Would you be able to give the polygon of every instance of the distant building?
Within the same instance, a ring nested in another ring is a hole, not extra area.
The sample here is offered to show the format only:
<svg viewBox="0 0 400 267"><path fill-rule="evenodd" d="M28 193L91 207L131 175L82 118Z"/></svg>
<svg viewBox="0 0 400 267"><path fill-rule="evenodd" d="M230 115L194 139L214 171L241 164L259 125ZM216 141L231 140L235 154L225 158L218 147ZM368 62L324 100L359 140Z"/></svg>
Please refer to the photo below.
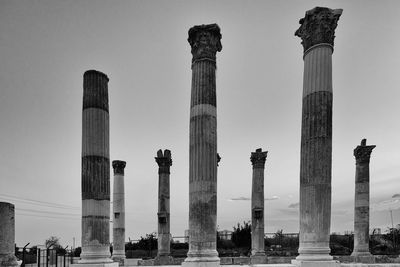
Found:
<svg viewBox="0 0 400 267"><path fill-rule="evenodd" d="M233 232L228 230L221 230L223 231L218 231L219 236L221 240L232 240L232 236Z"/></svg>

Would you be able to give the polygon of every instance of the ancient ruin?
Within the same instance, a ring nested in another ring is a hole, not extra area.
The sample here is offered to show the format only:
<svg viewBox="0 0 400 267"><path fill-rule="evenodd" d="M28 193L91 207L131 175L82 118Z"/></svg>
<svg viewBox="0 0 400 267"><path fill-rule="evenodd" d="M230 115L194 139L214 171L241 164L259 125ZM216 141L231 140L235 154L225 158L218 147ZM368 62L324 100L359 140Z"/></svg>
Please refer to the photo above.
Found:
<svg viewBox="0 0 400 267"><path fill-rule="evenodd" d="M5 202L0 202L0 267L20 266L15 255L15 207L13 204Z"/></svg>
<svg viewBox="0 0 400 267"><path fill-rule="evenodd" d="M122 265L124 264L124 259L126 258L125 251L125 201L124 178L124 170L126 165L125 161L115 160L111 163L114 171L113 196L113 246L112 259Z"/></svg>
<svg viewBox="0 0 400 267"><path fill-rule="evenodd" d="M81 258L77 265L110 266L118 266L118 263L114 263L110 258L110 243L109 239L110 213L110 171L109 148L109 115L108 92L108 78L105 74L95 70L89 70L84 73L83 92L82 140L82 249Z"/></svg>
<svg viewBox="0 0 400 267"><path fill-rule="evenodd" d="M355 195L354 218L354 246L353 253L351 254L356 262L372 263L376 260L369 250L369 199L370 201L369 182L370 178L369 171L370 156L373 149L377 146L373 145L366 146L366 139L363 139L360 145L354 149L354 154L356 161L355 186Z"/></svg>
<svg viewBox="0 0 400 267"><path fill-rule="evenodd" d="M216 53L222 50L220 29L217 24L195 26L190 29L188 33L188 41L191 47L192 59L192 77L190 115L189 182L189 250L183 266L219 266L220 260L216 249L217 195L217 133L216 102Z"/></svg>
<svg viewBox="0 0 400 267"><path fill-rule="evenodd" d="M251 213L251 264L266 263L264 239L264 171L267 154L267 151L263 152L261 148L252 153L250 158L253 167L252 182Z"/></svg>
<svg viewBox="0 0 400 267"><path fill-rule="evenodd" d="M158 172L159 176L158 185L158 214L157 212L158 220L158 251L155 263L159 265L167 265L172 263L172 257L170 257L170 244L171 240L170 227L170 167L172 164L171 151L166 149L163 154L162 150L158 150L155 159L159 167Z"/></svg>
<svg viewBox="0 0 400 267"><path fill-rule="evenodd" d="M332 9L321 7L317 7L306 12L305 17L300 20L301 27L294 34L301 38L304 49L303 101L302 108L301 155L300 178L300 226L299 255L293 263L297 265L306 266L310 264L318 264L322 266L337 266L338 264L330 254L329 244L331 216L331 177L332 155L332 57L335 34L337 23L342 13L342 9Z"/></svg>

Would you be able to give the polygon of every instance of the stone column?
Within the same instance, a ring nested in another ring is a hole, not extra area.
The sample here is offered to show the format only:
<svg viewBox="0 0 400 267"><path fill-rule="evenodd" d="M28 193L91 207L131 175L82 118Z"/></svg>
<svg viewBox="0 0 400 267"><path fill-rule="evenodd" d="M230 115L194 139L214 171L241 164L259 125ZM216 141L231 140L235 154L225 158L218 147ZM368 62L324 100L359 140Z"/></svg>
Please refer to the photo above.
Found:
<svg viewBox="0 0 400 267"><path fill-rule="evenodd" d="M159 177L158 200L158 252L157 257L155 263L158 265L168 265L172 263L172 259L170 256L170 189L170 166L172 165L172 161L171 154L170 150L165 150L164 153L160 150L158 150L157 155L155 159L159 167L158 171Z"/></svg>
<svg viewBox="0 0 400 267"><path fill-rule="evenodd" d="M267 154L267 151L263 152L261 148L251 153L250 161L251 160L253 166L252 183L252 212L251 219L252 217L251 225L252 231L251 238L252 242L251 261L252 264L259 264L266 263L266 260L264 246L264 171Z"/></svg>
<svg viewBox="0 0 400 267"><path fill-rule="evenodd" d="M298 263L304 261L326 261L320 264L328 265L327 260L333 264L329 246L331 214L331 170L332 148L332 57L334 41L334 35L338 20L343 9L332 9L321 7L317 7L306 12L306 16L299 21L301 25L294 35L301 37L304 50L304 65L303 88L301 148L300 185L300 234L299 255L296 259Z"/></svg>
<svg viewBox="0 0 400 267"><path fill-rule="evenodd" d="M84 72L83 93L82 145L82 235L82 249L81 258L77 265L83 265L92 264L98 266L110 265L115 266L119 263L113 263L110 257L109 227L110 221L110 172L109 149L109 116L108 93L108 77L103 73L93 70Z"/></svg>
<svg viewBox="0 0 400 267"><path fill-rule="evenodd" d="M113 216L114 214L113 223L113 248L112 259L122 265L124 264L124 259L126 258L125 251L125 206L124 183L124 170L126 165L125 161L115 160L111 163L114 171L113 196Z"/></svg>
<svg viewBox="0 0 400 267"><path fill-rule="evenodd" d="M369 165L371 152L377 146L373 145L366 146L366 139L363 139L360 145L354 149L354 154L356 161L355 186L355 199L354 222L354 249L352 254L351 254L356 262L372 263L375 261L373 256L369 251L369 201L370 197L369 188Z"/></svg>
<svg viewBox="0 0 400 267"><path fill-rule="evenodd" d="M218 266L220 261L216 248L217 192L217 131L216 108L216 52L222 50L220 28L215 24L195 26L189 30L189 36L188 40L191 46L191 52L193 56L192 63L192 77L190 123L189 176L189 250L183 265L200 266Z"/></svg>
<svg viewBox="0 0 400 267"><path fill-rule="evenodd" d="M0 202L0 267L19 266L19 265L15 256L15 208L13 204L5 202Z"/></svg>

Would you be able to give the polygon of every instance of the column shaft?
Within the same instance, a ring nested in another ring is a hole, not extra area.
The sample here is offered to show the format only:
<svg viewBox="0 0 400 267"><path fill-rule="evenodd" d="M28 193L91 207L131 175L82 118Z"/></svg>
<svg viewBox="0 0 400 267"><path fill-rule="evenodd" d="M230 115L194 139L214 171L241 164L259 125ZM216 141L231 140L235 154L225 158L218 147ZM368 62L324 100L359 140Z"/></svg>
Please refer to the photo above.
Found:
<svg viewBox="0 0 400 267"><path fill-rule="evenodd" d="M82 250L80 263L111 263L109 247L110 195L110 173L109 150L109 124L108 101L108 78L105 74L92 70L84 73L83 113L82 128Z"/></svg>
<svg viewBox="0 0 400 267"><path fill-rule="evenodd" d="M252 258L252 263L256 263L255 257L261 256L257 263L267 263L263 261L265 255L264 232L264 171L267 152L262 152L262 149L257 149L256 152L251 152L251 161L253 165L252 186L252 201L251 205L252 209L252 216L251 214L252 222L251 226L252 228L252 232L251 236L252 240L252 252L251 250Z"/></svg>
<svg viewBox="0 0 400 267"><path fill-rule="evenodd" d="M125 205L124 182L124 169L126 165L126 161L113 161L114 176L113 191L113 250L112 259L119 262L123 263L123 261L126 257L125 252Z"/></svg>
<svg viewBox="0 0 400 267"><path fill-rule="evenodd" d="M369 201L370 197L369 186L369 178L370 180L369 169L370 155L374 146L366 146L366 139L363 139L360 146L354 149L354 155L356 158L355 189L355 197L354 220L354 247L352 256L354 256L356 261L369 262L374 261L373 257L369 251Z"/></svg>
<svg viewBox="0 0 400 267"><path fill-rule="evenodd" d="M196 26L190 29L188 42L191 44L193 54L192 69L191 107L190 114L189 183L189 252L185 262L212 262L219 264L218 254L216 250L216 240L217 200L217 130L216 107L216 61L215 63L216 52L221 50L220 37L221 39L220 30L216 24L206 25Z"/></svg>
<svg viewBox="0 0 400 267"><path fill-rule="evenodd" d="M332 96L331 57L332 49L328 46L319 46L314 48L305 55L304 64L303 105L302 124L301 147L300 188L300 241L299 254L313 255L314 259L319 254L321 259L333 259L329 255L330 250L329 245L331 210L331 171L332 149Z"/></svg>
<svg viewBox="0 0 400 267"><path fill-rule="evenodd" d="M166 149L163 154L162 150L157 151L157 156L155 159L159 167L158 174L159 174L158 203L158 252L157 259L156 263L160 265L167 265L171 263L170 254L170 241L171 243L170 234L170 167L172 164L171 152Z"/></svg>
<svg viewBox="0 0 400 267"><path fill-rule="evenodd" d="M323 261L327 264L336 265L331 259L329 246L331 215L331 176L332 154L332 58L334 35L338 20L342 12L342 9L332 9L321 7L317 7L306 12L306 16L299 21L301 25L294 35L301 37L304 48L304 65L303 88L301 147L300 186L300 221L299 254L295 262L300 263L310 261Z"/></svg>
<svg viewBox="0 0 400 267"><path fill-rule="evenodd" d="M13 204L5 202L0 202L0 267L18 266L17 259L15 256L15 208Z"/></svg>

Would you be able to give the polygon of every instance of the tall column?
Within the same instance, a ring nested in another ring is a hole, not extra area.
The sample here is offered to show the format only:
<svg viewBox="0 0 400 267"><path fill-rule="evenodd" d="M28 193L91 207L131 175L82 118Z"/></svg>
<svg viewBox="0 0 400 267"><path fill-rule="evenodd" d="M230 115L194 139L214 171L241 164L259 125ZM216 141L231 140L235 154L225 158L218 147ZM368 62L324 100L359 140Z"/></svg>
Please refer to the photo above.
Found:
<svg viewBox="0 0 400 267"><path fill-rule="evenodd" d="M5 202L0 202L0 267L18 266L17 258L15 256L15 208L13 204Z"/></svg>
<svg viewBox="0 0 400 267"><path fill-rule="evenodd" d="M126 165L126 161L114 160L112 163L114 173L113 192L113 248L112 259L117 262L123 265L126 257L125 252L125 205L124 182L124 170Z"/></svg>
<svg viewBox="0 0 400 267"><path fill-rule="evenodd" d="M251 226L252 230L251 239L252 243L251 260L251 264L259 264L266 263L266 260L264 246L264 171L267 154L267 151L263 152L261 148L251 153L250 161L251 160L253 168L252 181L252 212L251 219L252 217Z"/></svg>
<svg viewBox="0 0 400 267"><path fill-rule="evenodd" d="M170 188L170 167L172 164L171 151L166 149L163 154L162 150L158 150L157 155L155 159L159 167L158 171L159 177L158 200L158 252L157 257L155 263L158 265L167 265L172 263L170 255Z"/></svg>
<svg viewBox="0 0 400 267"><path fill-rule="evenodd" d="M355 261L360 262L370 263L374 262L374 256L369 251L369 201L370 197L369 188L369 177L370 179L369 170L370 157L372 150L377 146L373 145L366 146L366 139L363 139L360 145L354 149L354 154L356 161L355 186L355 199L354 222L354 249L352 255Z"/></svg>
<svg viewBox="0 0 400 267"><path fill-rule="evenodd" d="M118 263L113 263L110 257L109 226L110 220L110 172L109 149L109 116L108 93L108 77L103 73L93 70L84 72L83 93L82 145L82 235L82 249L81 258L78 264L95 264L101 266L109 264L113 266L118 265Z"/></svg>
<svg viewBox="0 0 400 267"><path fill-rule="evenodd" d="M305 17L300 20L301 27L296 31L295 35L301 38L304 49L304 65L303 88L301 149L300 184L300 234L299 255L296 259L297 263L305 261L329 261L333 263L329 247L331 212L331 170L332 148L332 57L334 41L334 35L338 20L342 13L342 9L332 9L321 7L317 7L306 12Z"/></svg>
<svg viewBox="0 0 400 267"><path fill-rule="evenodd" d="M188 40L191 46L192 60L192 79L190 120L189 183L189 250L187 256L183 265L190 265L197 266L201 265L214 266L218 266L220 261L216 248L217 191L217 130L216 107L216 52L222 50L220 29L217 24L195 26L189 30L189 36Z"/></svg>

